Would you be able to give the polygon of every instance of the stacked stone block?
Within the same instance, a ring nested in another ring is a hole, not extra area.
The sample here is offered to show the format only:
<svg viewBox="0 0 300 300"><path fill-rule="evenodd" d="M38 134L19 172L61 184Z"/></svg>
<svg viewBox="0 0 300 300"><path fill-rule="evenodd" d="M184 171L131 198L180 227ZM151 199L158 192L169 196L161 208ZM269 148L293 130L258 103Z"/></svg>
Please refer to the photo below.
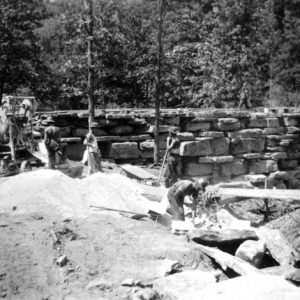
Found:
<svg viewBox="0 0 300 300"><path fill-rule="evenodd" d="M284 185L290 188L289 181L295 189L300 180L300 112L273 111L268 113L232 110L163 110L160 117L160 130L159 134L160 146L160 156L163 157L166 149L166 140L170 127L177 127L179 131L178 137L181 141L180 152L183 162L183 173L186 178L205 176L210 178L214 181L224 180L228 181L243 175L249 181L263 184L266 179L269 186ZM94 131L104 158L113 159L117 162L145 160L153 158L155 121L154 110L124 110L122 111L97 111L95 120L99 126ZM84 148L80 145L88 131L88 115L84 112L63 112L54 114L55 124L61 128L62 135L69 144L69 154L76 159L80 159ZM35 123L35 128L42 130L44 117L39 116Z"/></svg>

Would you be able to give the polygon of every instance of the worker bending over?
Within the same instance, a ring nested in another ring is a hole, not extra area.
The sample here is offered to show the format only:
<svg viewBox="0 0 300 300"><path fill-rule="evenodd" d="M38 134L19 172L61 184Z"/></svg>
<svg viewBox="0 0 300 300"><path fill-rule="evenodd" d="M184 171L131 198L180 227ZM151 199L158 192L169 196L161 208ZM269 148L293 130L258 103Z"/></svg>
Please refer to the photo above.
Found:
<svg viewBox="0 0 300 300"><path fill-rule="evenodd" d="M192 196L193 204L192 203L193 216L193 220L196 215L196 210L198 199L198 195L200 191L204 192L209 182L205 179L200 179L199 181L195 179L196 180L181 180L172 185L168 192L167 197L168 197L169 205L167 212L171 214L173 220L178 220L183 221L185 220L184 207L183 208L184 202L184 198L187 196Z"/></svg>

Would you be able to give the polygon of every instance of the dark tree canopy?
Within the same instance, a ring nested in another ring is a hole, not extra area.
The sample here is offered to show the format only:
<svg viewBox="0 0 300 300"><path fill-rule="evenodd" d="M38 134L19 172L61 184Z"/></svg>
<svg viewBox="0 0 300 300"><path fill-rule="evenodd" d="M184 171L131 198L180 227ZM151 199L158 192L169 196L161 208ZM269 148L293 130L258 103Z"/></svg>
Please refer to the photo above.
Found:
<svg viewBox="0 0 300 300"><path fill-rule="evenodd" d="M164 6L162 43L163 49L161 76L162 107L238 107L240 98L249 97L252 106L271 105L298 105L300 89L300 0L164 0ZM0 5L0 92L18 92L24 87L36 95L44 107L63 108L87 108L87 47L88 35L86 30L88 15L82 0L57 0L53 1L25 0L3 0ZM156 0L94 0L94 23L95 91L96 105L100 107L153 107L155 95L155 76L157 68L156 39L158 18Z"/></svg>

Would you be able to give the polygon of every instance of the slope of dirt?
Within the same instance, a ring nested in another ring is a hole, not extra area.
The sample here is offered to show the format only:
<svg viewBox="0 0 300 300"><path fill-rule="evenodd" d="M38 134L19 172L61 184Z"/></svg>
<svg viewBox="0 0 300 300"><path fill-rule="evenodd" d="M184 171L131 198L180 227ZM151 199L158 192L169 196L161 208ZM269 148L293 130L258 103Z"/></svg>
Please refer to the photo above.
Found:
<svg viewBox="0 0 300 300"><path fill-rule="evenodd" d="M171 235L167 229L149 219L138 221L116 214L97 213L86 219L74 219L67 222L45 215L41 216L37 214L10 216L4 213L0 217L0 233L1 237L0 252L0 297L10 299L119 299L126 298L130 288L121 286L121 282L127 278L133 278L137 280L148 281L161 276L161 269L165 259L177 260L183 264L185 269L192 269L213 270L210 260L191 244L187 243L184 237ZM55 260L63 254L67 255L68 262L64 267L59 267ZM51 229L56 233L60 243L54 243L53 237L50 233ZM97 286L89 289L85 287L94 280L98 282Z"/></svg>

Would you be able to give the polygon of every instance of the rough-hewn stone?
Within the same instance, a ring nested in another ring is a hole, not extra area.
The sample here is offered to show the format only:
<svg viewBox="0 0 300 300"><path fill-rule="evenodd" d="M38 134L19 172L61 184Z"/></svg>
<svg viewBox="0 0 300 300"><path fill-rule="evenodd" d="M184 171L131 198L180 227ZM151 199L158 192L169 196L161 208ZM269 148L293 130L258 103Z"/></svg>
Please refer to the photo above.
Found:
<svg viewBox="0 0 300 300"><path fill-rule="evenodd" d="M278 170L278 166L276 161L272 160L262 160L257 162L251 163L249 165L249 172L250 174L254 174L269 173L274 172Z"/></svg>
<svg viewBox="0 0 300 300"><path fill-rule="evenodd" d="M225 138L213 138L211 142L212 154L217 156L218 155L227 155L229 152L229 139Z"/></svg>
<svg viewBox="0 0 300 300"><path fill-rule="evenodd" d="M280 125L279 126L279 122L278 118L267 118L267 127L270 128L279 127Z"/></svg>
<svg viewBox="0 0 300 300"><path fill-rule="evenodd" d="M138 158L140 153L139 149L138 151L137 143L135 142L126 142L124 143L113 143L109 152L109 157L113 158L114 159L121 159Z"/></svg>
<svg viewBox="0 0 300 300"><path fill-rule="evenodd" d="M199 163L224 163L233 162L234 159L233 156L227 155L229 156L214 156L200 157L199 159Z"/></svg>
<svg viewBox="0 0 300 300"><path fill-rule="evenodd" d="M299 118L292 116L288 116L284 117L283 121L284 120L285 127L286 126L298 126L299 124Z"/></svg>
<svg viewBox="0 0 300 300"><path fill-rule="evenodd" d="M224 133L219 131L207 131L205 132L201 132L200 131L199 136L205 137L220 138L224 137Z"/></svg>
<svg viewBox="0 0 300 300"><path fill-rule="evenodd" d="M210 175L212 172L212 168L213 170L212 164L208 163L209 164L201 164L193 162L188 162L183 165L183 174L186 176L203 176Z"/></svg>
<svg viewBox="0 0 300 300"><path fill-rule="evenodd" d="M240 245L235 254L235 256L236 256L248 262L258 268L259 267L261 266L266 250L266 245L263 241L259 241L247 240Z"/></svg>
<svg viewBox="0 0 300 300"><path fill-rule="evenodd" d="M242 159L235 159L232 163L232 175L234 176L243 175L247 173L248 172L247 163Z"/></svg>
<svg viewBox="0 0 300 300"><path fill-rule="evenodd" d="M177 133L177 138L181 141L191 141L195 140L195 137L193 133L187 132L179 132L181 133Z"/></svg>
<svg viewBox="0 0 300 300"><path fill-rule="evenodd" d="M278 160L281 159L286 159L288 156L289 155L285 152L276 152L272 153L264 153L263 158L268 159Z"/></svg>
<svg viewBox="0 0 300 300"><path fill-rule="evenodd" d="M233 154L240 154L252 152L261 152L264 150L265 142L265 138L255 138L257 139L249 138L237 138L231 140L231 144L230 147Z"/></svg>
<svg viewBox="0 0 300 300"><path fill-rule="evenodd" d="M251 128L265 128L267 126L267 122L266 118L251 117L249 120L248 127Z"/></svg>
<svg viewBox="0 0 300 300"><path fill-rule="evenodd" d="M265 135L274 135L283 134L284 132L284 128L282 127L272 127L270 128L265 128L264 131Z"/></svg>
<svg viewBox="0 0 300 300"><path fill-rule="evenodd" d="M245 129L233 132L228 132L227 134L229 138L251 138L264 137L264 131L261 129L254 128L252 129Z"/></svg>
<svg viewBox="0 0 300 300"><path fill-rule="evenodd" d="M180 155L183 156L187 156L191 157L198 156L204 156L209 155L212 153L211 146L211 138L197 138L196 141L186 142L182 142L180 145Z"/></svg>
<svg viewBox="0 0 300 300"><path fill-rule="evenodd" d="M240 121L238 119L234 118L220 118L218 121L218 123L216 125L218 129L224 131L228 131L239 130L240 128Z"/></svg>
<svg viewBox="0 0 300 300"><path fill-rule="evenodd" d="M192 132L208 130L210 129L210 123L208 122L190 122L192 123L187 123L186 128L185 126L185 131L188 131Z"/></svg>

